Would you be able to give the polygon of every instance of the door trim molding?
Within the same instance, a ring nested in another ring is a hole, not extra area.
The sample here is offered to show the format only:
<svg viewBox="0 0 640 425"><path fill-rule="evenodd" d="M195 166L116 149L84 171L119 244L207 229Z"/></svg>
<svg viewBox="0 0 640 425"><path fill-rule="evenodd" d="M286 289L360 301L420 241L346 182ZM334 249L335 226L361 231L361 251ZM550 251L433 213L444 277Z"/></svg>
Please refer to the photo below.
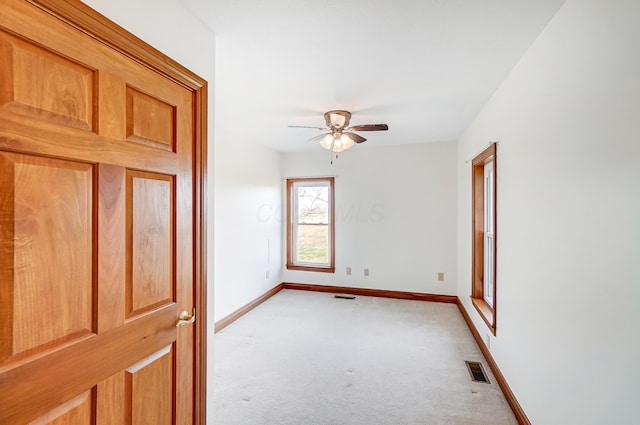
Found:
<svg viewBox="0 0 640 425"><path fill-rule="evenodd" d="M195 324L195 365L194 424L204 424L206 420L206 394L207 320L206 316L207 306L206 280L207 276L206 263L206 216L207 136L207 116L208 88L207 81L80 1L76 0L26 0L30 3L96 40L191 91L194 97L194 217L194 257L195 265L194 282L195 306L198 313L198 319Z"/></svg>

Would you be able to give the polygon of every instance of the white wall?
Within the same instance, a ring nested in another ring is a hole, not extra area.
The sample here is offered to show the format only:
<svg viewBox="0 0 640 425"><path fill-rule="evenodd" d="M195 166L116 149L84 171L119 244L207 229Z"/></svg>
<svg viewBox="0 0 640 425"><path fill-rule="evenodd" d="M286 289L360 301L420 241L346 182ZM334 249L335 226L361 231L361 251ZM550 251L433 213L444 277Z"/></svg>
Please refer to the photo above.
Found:
<svg viewBox="0 0 640 425"><path fill-rule="evenodd" d="M458 294L483 335L489 333L469 302L471 253L470 216L471 212L470 165L465 162L493 140L499 140L498 151L497 337L491 340L491 352L532 423L537 424L639 424L640 336L640 272L637 264L640 253L640 29L640 2L633 0L568 0L458 142Z"/></svg>
<svg viewBox="0 0 640 425"><path fill-rule="evenodd" d="M456 294L456 174L455 165L456 143L436 143L377 148L359 145L344 153L330 166L329 151L319 148L312 152L284 154L283 177L335 176L336 250L336 274L283 270L282 281L442 294ZM445 282L437 281L437 272L445 272ZM346 267L352 267L352 276L346 276ZM363 268L371 270L368 278L363 275ZM283 258L286 258L286 246L283 246Z"/></svg>
<svg viewBox="0 0 640 425"><path fill-rule="evenodd" d="M215 320L219 320L257 298L280 283L281 253L281 223L277 214L281 199L281 154L271 149L246 141L243 137L243 129L232 124L228 114L234 106L224 103L224 99L238 99L236 85L230 83L237 72L233 58L234 52L227 45L225 39L216 42L216 89L214 203L213 212L215 216L214 255L214 274Z"/></svg>
<svg viewBox="0 0 640 425"><path fill-rule="evenodd" d="M268 148L223 135L216 135L214 199L215 230L214 241L215 319L219 320L257 298L280 283L281 253L281 224L276 213L281 201L280 154Z"/></svg>

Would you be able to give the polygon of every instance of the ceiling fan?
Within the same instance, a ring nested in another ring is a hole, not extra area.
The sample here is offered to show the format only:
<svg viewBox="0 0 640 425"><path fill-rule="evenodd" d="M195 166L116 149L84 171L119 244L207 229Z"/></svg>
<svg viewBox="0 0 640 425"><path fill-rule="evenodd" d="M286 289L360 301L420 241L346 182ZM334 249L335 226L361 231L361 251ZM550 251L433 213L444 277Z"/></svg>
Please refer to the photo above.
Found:
<svg viewBox="0 0 640 425"><path fill-rule="evenodd" d="M325 132L308 140L313 141L319 140L321 146L326 149L337 153L351 148L356 143L362 143L368 140L352 131L384 131L388 130L388 124L372 124L349 126L351 115L350 111L340 110L333 110L324 113L324 117L326 124L326 128L309 126L300 126L290 125L289 128L314 128Z"/></svg>

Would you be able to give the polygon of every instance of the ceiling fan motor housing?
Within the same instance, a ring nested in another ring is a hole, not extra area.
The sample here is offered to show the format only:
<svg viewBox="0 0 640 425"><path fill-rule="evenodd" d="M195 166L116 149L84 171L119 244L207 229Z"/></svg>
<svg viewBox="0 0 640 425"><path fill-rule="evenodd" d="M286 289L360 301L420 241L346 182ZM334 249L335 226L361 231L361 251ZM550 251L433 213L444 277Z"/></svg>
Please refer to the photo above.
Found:
<svg viewBox="0 0 640 425"><path fill-rule="evenodd" d="M348 126L350 121L351 115L350 111L340 110L333 110L325 113L324 116L327 125L330 129L334 130L341 130Z"/></svg>

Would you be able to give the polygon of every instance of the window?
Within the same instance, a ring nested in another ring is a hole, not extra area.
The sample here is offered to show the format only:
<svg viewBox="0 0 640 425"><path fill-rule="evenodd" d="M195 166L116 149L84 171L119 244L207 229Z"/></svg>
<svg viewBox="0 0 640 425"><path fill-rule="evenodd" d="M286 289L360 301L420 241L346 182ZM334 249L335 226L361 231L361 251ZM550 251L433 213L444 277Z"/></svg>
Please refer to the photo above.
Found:
<svg viewBox="0 0 640 425"><path fill-rule="evenodd" d="M287 179L287 269L326 272L335 272L334 261L335 257L334 248L334 177L323 178Z"/></svg>
<svg viewBox="0 0 640 425"><path fill-rule="evenodd" d="M471 295L473 304L492 331L495 336L496 329L496 189L496 144L494 143L473 159L472 164L472 238L473 242L472 249L472 288Z"/></svg>
<svg viewBox="0 0 640 425"><path fill-rule="evenodd" d="M493 288L494 282L494 247L495 243L494 232L494 223L495 219L494 208L494 176L493 167L494 163L492 159L484 165L484 258L483 300L492 308L494 304Z"/></svg>

